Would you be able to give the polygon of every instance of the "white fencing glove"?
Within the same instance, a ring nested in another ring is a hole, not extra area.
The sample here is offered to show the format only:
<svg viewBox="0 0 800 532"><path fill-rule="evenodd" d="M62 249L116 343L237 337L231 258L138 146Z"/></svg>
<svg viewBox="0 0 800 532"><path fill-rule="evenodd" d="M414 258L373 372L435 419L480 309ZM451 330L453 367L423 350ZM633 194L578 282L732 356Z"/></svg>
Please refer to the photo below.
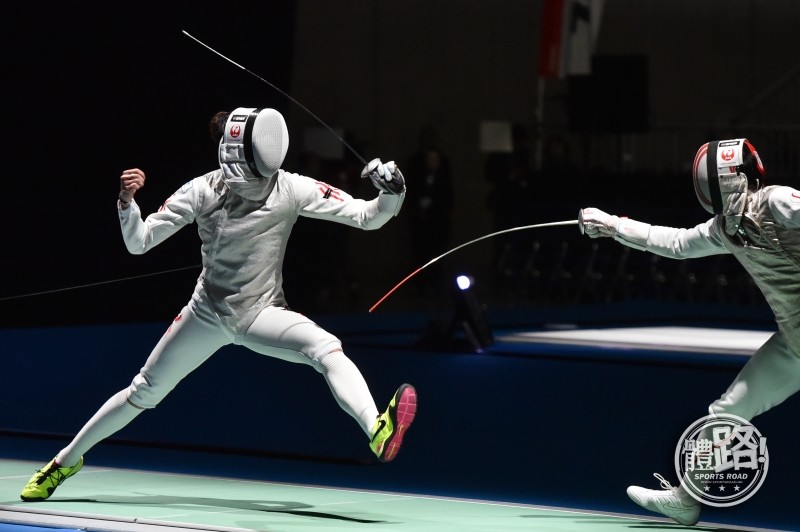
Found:
<svg viewBox="0 0 800 532"><path fill-rule="evenodd" d="M579 211L579 229L581 234L585 234L591 238L610 237L627 246L643 251L647 249L647 242L651 225L622 217L608 214L596 208L586 208Z"/></svg>
<svg viewBox="0 0 800 532"><path fill-rule="evenodd" d="M402 194L406 190L404 178L402 174L394 161L390 161L386 163L382 163L379 158L375 158L366 165L360 174L362 178L369 177L376 188L385 193L395 195Z"/></svg>

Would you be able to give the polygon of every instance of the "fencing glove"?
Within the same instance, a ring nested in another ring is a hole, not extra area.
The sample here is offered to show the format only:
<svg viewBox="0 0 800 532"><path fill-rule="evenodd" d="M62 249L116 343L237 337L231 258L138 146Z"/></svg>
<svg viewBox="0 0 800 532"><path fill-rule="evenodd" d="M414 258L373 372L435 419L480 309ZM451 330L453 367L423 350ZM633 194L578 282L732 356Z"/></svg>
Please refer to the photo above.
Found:
<svg viewBox="0 0 800 532"><path fill-rule="evenodd" d="M404 178L402 174L394 161L382 163L378 157L369 162L364 168L361 173L362 178L369 177L376 188L381 191L388 194L397 195L401 194L406 191Z"/></svg>
<svg viewBox="0 0 800 532"><path fill-rule="evenodd" d="M610 237L627 246L643 251L647 249L647 242L651 225L626 218L608 214L596 208L586 208L579 211L579 229L581 233L593 238Z"/></svg>

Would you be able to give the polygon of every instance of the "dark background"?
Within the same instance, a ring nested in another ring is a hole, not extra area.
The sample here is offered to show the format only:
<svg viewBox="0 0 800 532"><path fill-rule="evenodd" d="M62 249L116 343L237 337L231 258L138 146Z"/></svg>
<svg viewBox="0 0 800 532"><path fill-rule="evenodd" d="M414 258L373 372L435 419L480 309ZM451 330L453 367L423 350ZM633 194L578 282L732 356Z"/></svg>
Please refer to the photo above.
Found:
<svg viewBox="0 0 800 532"><path fill-rule="evenodd" d="M530 224L575 219L578 209L589 205L663 225L693 225L706 219L692 192L688 169L697 147L710 139L747 135L758 147L773 182L794 184L798 144L797 65L788 51L798 49L800 38L790 22L800 16L798 2L755 0L663 3L649 0L608 0L603 10L592 75L539 82L537 74L544 2L418 1L387 3L362 0L331 2L293 1L202 5L186 2L120 4L112 9L18 3L6 8L2 61L5 83L5 245L0 260L0 326L169 320L188 299L199 271L199 242L192 226L144 256L129 256L120 237L114 200L121 171L132 166L146 170L148 182L136 199L147 215L186 181L216 167L215 150L205 130L213 112L245 105L276 107L286 115L292 139L285 167L299 170L306 129L321 124L287 97L183 35L183 29L290 95L338 131L345 131L361 157L405 160L415 150L419 129L431 123L441 131L441 147L451 159L455 180L450 247L498 229L488 199L494 190L483 170L491 154L480 150L480 122L497 119L526 127L534 140L566 140L569 172L539 176L528 193L500 199L500 210L514 211L516 224ZM571 227L519 235L531 263L532 247L539 246L538 267L497 285L499 238L473 246L442 260L442 284L454 273L471 273L478 279L484 301L494 307L535 306L638 297L660 297L656 284L681 285L736 264L696 261L689 267L661 263L654 269L651 258L634 253L626 266L642 285L615 292L610 281L621 265L621 247L610 241L589 242ZM408 232L407 209L379 232L329 233L302 219L290 244L285 275L290 305L306 312L364 312L393 285L419 266L411 254L418 236ZM443 298L416 297L415 281L384 303L383 311L443 308ZM543 282L551 287L571 280L595 287L582 294L540 296ZM367 183L353 183L350 193L369 198L375 193ZM542 90L545 114L538 133L535 112L538 93ZM338 282L337 291L323 303L317 295ZM683 277L655 278L681 268ZM322 180L336 181L335 172L323 172ZM593 260L599 277L586 269Z"/></svg>
<svg viewBox="0 0 800 532"><path fill-rule="evenodd" d="M180 30L193 30L198 38L215 36L230 54L245 63L257 55L277 86L290 85L293 2L270 2L270 19L282 21L255 30L252 18L257 2L237 2L237 9L217 8L218 16L199 10L191 2L137 3L115 5L113 13L74 4L35 8L17 3L5 17L8 30L3 32L6 107L5 156L5 249L0 260L4 281L0 297L41 293L200 264L199 241L193 227L174 236L168 245L138 258L127 253L119 231L115 202L121 170L137 166L147 171L146 190L136 198L147 216L184 182L216 166L215 148L207 133L206 125L213 112L232 108L265 92L232 67L189 39ZM177 311L190 295L199 267L150 278L147 283L128 282L0 301L3 325L90 323L96 321L160 320ZM272 97L268 104L282 110L287 100ZM256 35L260 48L256 51L251 44Z"/></svg>
<svg viewBox="0 0 800 532"><path fill-rule="evenodd" d="M452 246L494 231L478 126L487 119L519 123L534 131L542 2L463 0L383 2L364 0L198 4L191 2L140 2L96 8L19 3L4 7L4 30L0 35L4 88L3 250L0 254L0 325L7 341L0 346L7 369L2 428L66 439L104 398L126 385L163 329L190 297L200 268L199 240L190 226L144 256L128 255L120 236L115 203L121 170L136 166L147 171L148 183L136 198L145 214L153 211L184 182L215 167L216 155L205 128L213 112L244 105L273 106L286 114L292 140L286 165L297 168L304 130L315 120L281 94L187 38L183 29L285 90L332 126L350 131L362 156L403 159L414 151L421 126L436 124L455 172ZM404 311L447 312L445 297L413 297L416 279L386 301L377 316L365 310L416 266L408 258L417 235L408 234L403 213L380 231L335 237L335 254L312 225L298 225L287 255L286 290L291 305L300 311L326 313L321 323L342 336L380 401L389 397L401 378L416 384L427 399L417 430L397 468L359 470L369 484L453 494L636 511L623 492L631 482L654 487L651 471L668 472L674 437L734 378L736 364L664 359L649 365L628 352L624 361L594 360L584 355L440 353L415 349L411 343L428 319ZM800 49L800 3L793 0L607 0L595 54L611 77L551 80L546 83L544 135L567 139L572 172L542 179L521 199L520 224L572 220L585 205L662 224L693 225L707 219L694 196L688 170L697 147L710 139L747 135L758 147L774 182L795 183L800 106L794 51ZM589 241L570 227L526 234L527 250L540 249L526 275L493 285L498 249L490 240L448 257L443 275L465 270L476 275L480 297L491 310L506 310L501 323L529 329L548 323L705 322L721 315L726 325L773 326L762 299L730 257L675 264L604 241ZM210 440L234 448L245 444L264 453L320 452L314 441L298 441L292 424L309 415L335 427L338 445L361 460L369 451L330 398L322 380L311 372L228 348L188 379L180 394L118 436L150 445ZM791 504L793 424L794 400L759 419L759 428L775 441L774 472L757 499L730 512L708 512L709 518L742 523L769 517L796 526ZM323 306L314 296L343 268L357 280L355 287ZM34 449L5 439L27 458L47 460L62 443L50 440ZM455 427L477 426L476 436L452 452L448 421ZM506 441L507 428L522 418L525 455ZM618 117L632 105L640 111L621 132ZM126 448L123 461L134 467L152 467ZM667 318L646 304L680 303ZM626 57L638 67L615 74L615 67ZM448 415L465 393L471 408ZM592 303L581 319L562 312ZM371 186L357 185L352 192L371 198ZM398 346L386 348L383 335L398 335ZM562 463L573 468L569 477L555 476ZM221 429L208 435L208 419ZM635 300L621 312L620 300ZM332 483L347 478L335 470ZM251 420L259 421L255 440Z"/></svg>

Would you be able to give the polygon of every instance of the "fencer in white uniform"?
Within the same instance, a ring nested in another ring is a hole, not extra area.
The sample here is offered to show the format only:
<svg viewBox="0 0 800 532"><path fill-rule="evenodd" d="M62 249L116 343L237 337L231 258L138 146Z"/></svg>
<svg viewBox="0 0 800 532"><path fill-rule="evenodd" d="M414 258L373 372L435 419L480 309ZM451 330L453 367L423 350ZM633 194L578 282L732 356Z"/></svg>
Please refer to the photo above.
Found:
<svg viewBox="0 0 800 532"><path fill-rule="evenodd" d="M289 135L282 115L274 109L238 108L230 113L217 113L210 126L220 128L219 168L188 181L144 220L133 195L144 185L145 174L137 168L122 172L118 211L124 242L131 254L144 254L187 225L196 223L201 242L202 269L190 300L168 328L130 385L112 396L63 450L31 479L22 494L22 500L45 500L62 481L82 467L84 454L101 441L124 427L143 411L154 408L185 377L225 344L238 344L265 355L311 366L323 375L340 407L353 417L370 440L370 446L381 462L393 460L416 411L416 390L406 383L399 388L386 412L380 414L361 372L343 352L340 340L308 318L289 309L283 291L282 268L290 232L299 215L339 223L366 230L379 229L399 212L405 196L405 180L394 162L371 161L361 173L380 190L377 197L367 202L319 180L280 169L288 148ZM320 261L342 260L336 257L320 257Z"/></svg>
<svg viewBox="0 0 800 532"><path fill-rule="evenodd" d="M694 160L693 173L695 191L702 206L715 216L705 222L689 229L658 226L608 214L596 208L581 209L579 224L582 232L593 238L610 237L627 246L669 258L686 259L731 253L751 276L773 311L778 329L752 356L726 391L709 406L709 414L730 414L749 420L781 403L800 389L800 191L786 186L762 186L764 167L756 150L748 140L743 138L709 142L699 149ZM692 525L698 522L701 504L687 493L683 486L674 487L657 474L664 490L652 490L631 486L627 493L637 504L665 515L684 525Z"/></svg>

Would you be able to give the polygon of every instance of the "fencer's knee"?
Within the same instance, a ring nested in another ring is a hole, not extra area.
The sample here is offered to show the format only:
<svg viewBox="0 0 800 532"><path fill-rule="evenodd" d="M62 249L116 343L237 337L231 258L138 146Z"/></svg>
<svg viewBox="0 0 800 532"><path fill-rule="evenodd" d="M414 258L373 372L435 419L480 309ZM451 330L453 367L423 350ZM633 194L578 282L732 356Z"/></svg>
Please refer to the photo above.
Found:
<svg viewBox="0 0 800 532"><path fill-rule="evenodd" d="M129 403L138 408L143 409L151 409L156 407L167 394L171 390L167 389L165 390L160 386L154 386L143 373L139 373L134 378L128 389L128 394L127 399Z"/></svg>
<svg viewBox="0 0 800 532"><path fill-rule="evenodd" d="M758 409L744 401L732 401L724 396L720 400L716 401L710 405L708 411L711 416L728 415L735 416L743 419L749 421L763 411L763 409Z"/></svg>
<svg viewBox="0 0 800 532"><path fill-rule="evenodd" d="M330 345L318 356L312 359L313 366L320 372L326 372L333 368L332 367L337 366L342 357L346 358L346 357L340 343Z"/></svg>

